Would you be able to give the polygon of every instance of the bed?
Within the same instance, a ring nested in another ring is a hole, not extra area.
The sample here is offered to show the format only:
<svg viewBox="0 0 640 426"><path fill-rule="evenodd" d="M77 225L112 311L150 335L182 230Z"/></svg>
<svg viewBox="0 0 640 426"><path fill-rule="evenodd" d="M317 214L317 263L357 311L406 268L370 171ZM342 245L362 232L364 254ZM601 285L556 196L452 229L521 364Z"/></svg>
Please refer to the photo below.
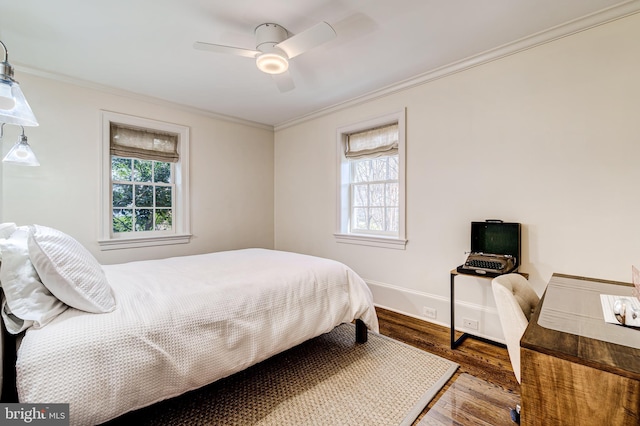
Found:
<svg viewBox="0 0 640 426"><path fill-rule="evenodd" d="M34 225L10 231L0 229L0 279L3 290L2 318L7 329L17 336L16 384L19 403L70 403L70 424L100 424L128 412L203 386L230 375L311 338L330 331L339 324L356 320L358 341L365 341L367 329L378 332L378 324L370 291L362 279L350 268L333 260L281 251L256 248L100 266L87 251L69 236L51 228ZM48 298L43 309L37 303L25 304L46 312L31 316L17 300L14 269L27 269L30 263L41 286L34 293L32 280L28 282L29 294L17 292L18 296Z"/></svg>

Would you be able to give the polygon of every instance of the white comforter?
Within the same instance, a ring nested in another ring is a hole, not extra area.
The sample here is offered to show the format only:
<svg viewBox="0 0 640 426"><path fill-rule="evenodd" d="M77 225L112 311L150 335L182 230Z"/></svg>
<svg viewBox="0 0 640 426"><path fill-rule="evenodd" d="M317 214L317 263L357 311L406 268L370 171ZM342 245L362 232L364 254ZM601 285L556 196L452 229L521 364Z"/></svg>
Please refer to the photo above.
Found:
<svg viewBox="0 0 640 426"><path fill-rule="evenodd" d="M20 402L39 403L70 402L70 424L98 424L127 412L205 385L243 369L306 340L332 330L336 325L359 318L372 330L377 331L378 325L370 291L360 277L343 264L323 258L262 249L249 249L233 251L103 266L116 298L117 310L106 314L89 314L70 308L42 329L27 331L19 347L17 363L17 385Z"/></svg>

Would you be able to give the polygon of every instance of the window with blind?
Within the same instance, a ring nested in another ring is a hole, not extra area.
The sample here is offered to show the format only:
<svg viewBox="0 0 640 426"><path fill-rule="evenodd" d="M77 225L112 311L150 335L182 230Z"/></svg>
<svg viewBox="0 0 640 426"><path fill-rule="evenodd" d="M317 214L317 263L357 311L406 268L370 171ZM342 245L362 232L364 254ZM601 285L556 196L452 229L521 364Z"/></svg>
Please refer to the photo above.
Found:
<svg viewBox="0 0 640 426"><path fill-rule="evenodd" d="M369 245L403 249L406 245L404 215L404 180L405 110L338 129L339 182L338 193L338 229L335 235L338 242Z"/></svg>
<svg viewBox="0 0 640 426"><path fill-rule="evenodd" d="M103 111L103 180L102 237L99 242L103 250L189 242L189 230L187 193L188 139L188 129L183 126Z"/></svg>

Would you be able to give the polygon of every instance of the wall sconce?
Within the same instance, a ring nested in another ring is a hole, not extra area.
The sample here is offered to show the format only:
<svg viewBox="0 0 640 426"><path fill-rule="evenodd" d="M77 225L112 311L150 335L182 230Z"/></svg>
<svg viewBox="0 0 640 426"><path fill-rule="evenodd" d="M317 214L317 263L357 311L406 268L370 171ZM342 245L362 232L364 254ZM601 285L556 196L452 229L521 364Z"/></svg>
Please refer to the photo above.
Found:
<svg viewBox="0 0 640 426"><path fill-rule="evenodd" d="M28 126L38 126L38 123L27 101L23 94L17 81L13 80L13 68L8 61L8 52L6 47L1 40L0 44L4 50L4 59L0 64L0 122L17 125Z"/></svg>
<svg viewBox="0 0 640 426"><path fill-rule="evenodd" d="M1 162L25 166L41 166L28 143L26 135L24 133L24 127L20 126L22 129L22 133L19 140L11 149L3 159ZM2 138L5 123L0 124L0 141Z"/></svg>
<svg viewBox="0 0 640 426"><path fill-rule="evenodd" d="M0 40L0 44L4 50L4 59L0 64L0 124L0 140L2 140L5 123L21 126L22 132L20 139L11 149L3 159L3 162L21 165L32 166L39 166L39 163L27 141L23 126L37 126L39 125L17 82L13 78L14 73L13 68L8 61L8 51L4 43Z"/></svg>

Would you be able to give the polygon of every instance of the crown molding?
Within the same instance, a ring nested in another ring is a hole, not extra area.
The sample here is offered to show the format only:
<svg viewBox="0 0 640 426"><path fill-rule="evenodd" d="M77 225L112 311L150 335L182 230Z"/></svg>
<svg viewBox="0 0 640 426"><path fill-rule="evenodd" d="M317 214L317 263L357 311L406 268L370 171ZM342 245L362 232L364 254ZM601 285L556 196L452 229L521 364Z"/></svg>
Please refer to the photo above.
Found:
<svg viewBox="0 0 640 426"><path fill-rule="evenodd" d="M275 125L274 129L276 132L326 115L415 87L487 63L584 31L640 12L640 0L630 0L625 2L553 27L523 38L446 65L355 98L351 99Z"/></svg>
<svg viewBox="0 0 640 426"><path fill-rule="evenodd" d="M26 74L69 84L110 94L137 100L183 111L237 124L240 124L265 130L274 131L273 126L266 124L243 119L236 117L222 114L181 104L155 97L115 88L97 83L39 69L18 64L14 64L14 68Z"/></svg>

